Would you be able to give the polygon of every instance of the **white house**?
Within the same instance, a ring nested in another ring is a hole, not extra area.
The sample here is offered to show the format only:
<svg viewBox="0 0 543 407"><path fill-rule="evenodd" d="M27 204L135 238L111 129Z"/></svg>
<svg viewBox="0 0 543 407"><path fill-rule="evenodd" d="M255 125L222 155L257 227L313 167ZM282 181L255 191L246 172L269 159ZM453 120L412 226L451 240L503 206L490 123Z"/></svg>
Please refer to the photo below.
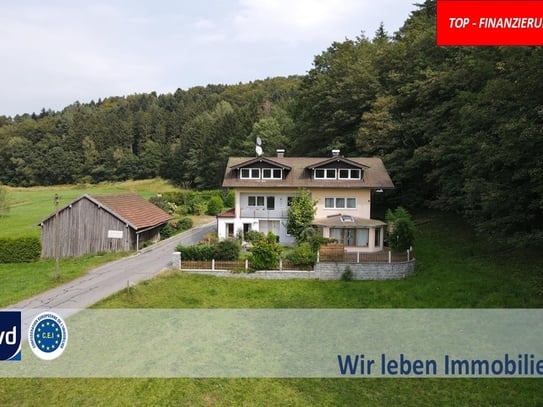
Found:
<svg viewBox="0 0 543 407"><path fill-rule="evenodd" d="M302 189L308 190L317 204L314 224L323 236L336 239L348 250L372 252L383 250L384 222L370 219L372 192L395 188L381 160L374 157L361 157L347 158L340 155L338 150L333 150L332 156L327 158L303 157L285 157L284 150L278 150L277 157L231 157L228 162L222 186L235 189L235 208L217 216L219 239L225 239L254 230L266 233L270 231L279 237L279 242L287 244L295 242L294 237L288 234L287 229L288 212L291 201Z"/></svg>

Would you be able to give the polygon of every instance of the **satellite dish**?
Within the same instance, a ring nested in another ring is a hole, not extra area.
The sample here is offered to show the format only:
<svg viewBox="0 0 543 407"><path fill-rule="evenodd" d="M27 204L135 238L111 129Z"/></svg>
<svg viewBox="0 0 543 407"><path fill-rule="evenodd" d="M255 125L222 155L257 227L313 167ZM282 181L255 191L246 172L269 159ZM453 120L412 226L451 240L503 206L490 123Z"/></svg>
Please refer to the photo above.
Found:
<svg viewBox="0 0 543 407"><path fill-rule="evenodd" d="M263 152L263 150L261 146L259 145L257 145L255 149L257 156L262 156Z"/></svg>
<svg viewBox="0 0 543 407"><path fill-rule="evenodd" d="M262 141L260 137L258 137L257 136L256 141L257 146L261 146L262 145Z"/></svg>

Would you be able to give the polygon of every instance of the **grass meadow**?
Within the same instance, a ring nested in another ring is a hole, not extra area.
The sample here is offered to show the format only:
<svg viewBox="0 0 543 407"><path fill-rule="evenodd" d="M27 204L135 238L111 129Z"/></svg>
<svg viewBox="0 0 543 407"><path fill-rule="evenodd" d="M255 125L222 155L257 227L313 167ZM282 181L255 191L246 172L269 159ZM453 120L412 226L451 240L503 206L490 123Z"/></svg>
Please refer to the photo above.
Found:
<svg viewBox="0 0 543 407"><path fill-rule="evenodd" d="M388 308L543 308L543 278L541 274L542 256L535 251L515 251L497 247L483 242L472 233L469 226L455 218L433 213L417 217L420 224L416 244L417 272L415 276L399 281L277 281L224 279L171 271L138 285L129 293L123 291L97 304L99 308ZM543 406L543 383L541 379L223 379L120 379L0 379L0 405L67 405L90 406L157 405L188 406L519 406Z"/></svg>
<svg viewBox="0 0 543 407"><path fill-rule="evenodd" d="M59 207L64 206L85 193L94 194L103 194L125 192L135 192L147 198L159 192L165 192L175 190L172 185L160 179L130 181L115 183L108 183L58 186L50 187L38 187L22 188L6 187L10 206L8 215L0 218L0 237L40 236L39 222L55 211L54 198L56 193L60 196Z"/></svg>

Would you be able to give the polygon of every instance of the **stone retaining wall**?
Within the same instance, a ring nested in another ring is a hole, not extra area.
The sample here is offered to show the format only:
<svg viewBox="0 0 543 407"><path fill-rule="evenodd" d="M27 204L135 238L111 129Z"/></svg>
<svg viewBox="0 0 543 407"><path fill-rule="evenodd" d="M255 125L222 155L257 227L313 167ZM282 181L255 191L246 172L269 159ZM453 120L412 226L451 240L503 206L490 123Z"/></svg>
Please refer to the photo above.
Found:
<svg viewBox="0 0 543 407"><path fill-rule="evenodd" d="M343 273L347 267L351 268L353 280L389 280L402 279L415 273L415 260L411 260L406 262L390 263L318 263L315 267L315 271L258 271L254 273L234 273L224 270L184 270L187 272L198 274L202 274L236 278L257 279L308 279L337 280L341 279Z"/></svg>

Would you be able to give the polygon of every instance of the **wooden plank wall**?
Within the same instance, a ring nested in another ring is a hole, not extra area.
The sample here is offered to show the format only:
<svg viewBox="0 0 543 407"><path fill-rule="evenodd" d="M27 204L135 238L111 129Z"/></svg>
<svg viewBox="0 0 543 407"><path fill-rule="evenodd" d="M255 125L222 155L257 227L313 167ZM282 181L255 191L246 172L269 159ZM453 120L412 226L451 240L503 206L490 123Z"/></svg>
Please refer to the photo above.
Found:
<svg viewBox="0 0 543 407"><path fill-rule="evenodd" d="M103 209L97 207L96 204L87 199L83 198L73 204L71 208L67 208L59 213L60 257L74 257L89 253L112 252L134 250L136 245L136 233L122 222ZM44 223L41 233L42 243L42 258L55 258L55 217L53 216ZM123 231L123 239L108 238L108 230Z"/></svg>

